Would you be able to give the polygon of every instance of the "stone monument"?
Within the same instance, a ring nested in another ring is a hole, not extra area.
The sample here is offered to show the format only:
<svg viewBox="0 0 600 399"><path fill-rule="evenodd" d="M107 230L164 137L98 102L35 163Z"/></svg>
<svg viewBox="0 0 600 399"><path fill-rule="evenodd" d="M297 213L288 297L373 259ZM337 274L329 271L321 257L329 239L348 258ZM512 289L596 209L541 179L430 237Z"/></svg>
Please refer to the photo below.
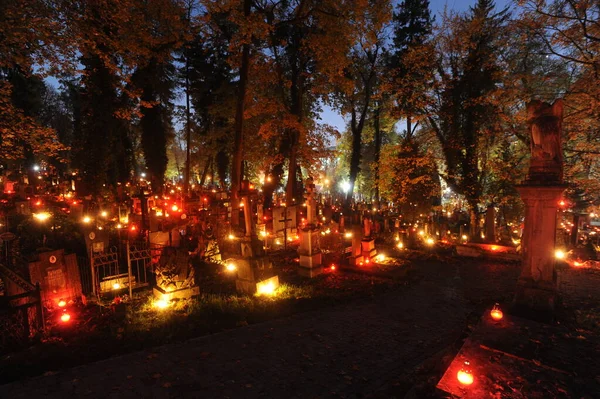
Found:
<svg viewBox="0 0 600 399"><path fill-rule="evenodd" d="M257 293L259 287L267 283L277 288L279 284L278 276L274 274L271 261L265 253L263 246L263 242L259 240L252 227L252 209L248 191L242 190L240 197L243 207L245 230L245 235L240 239L241 255L237 255L229 258L234 262L237 269L236 290L241 293L250 294Z"/></svg>
<svg viewBox="0 0 600 399"><path fill-rule="evenodd" d="M353 224L351 230L352 232L351 255L349 259L350 266L360 266L364 264L364 258L362 252L362 241L363 227L357 224Z"/></svg>
<svg viewBox="0 0 600 399"><path fill-rule="evenodd" d="M194 269L191 265L188 251L186 249L174 248L165 248L158 263L155 267L156 285L153 289L155 298L167 300L176 299L184 299L199 295L199 287L195 284Z"/></svg>
<svg viewBox="0 0 600 399"><path fill-rule="evenodd" d="M517 188L525 205L525 217L522 241L522 271L518 281L513 307L513 311L538 318L551 318L555 308L557 296L557 280L555 270L555 235L559 202L566 187L562 180L562 156L561 139L563 108L563 103L560 99L552 104L536 101L531 102L527 105L528 123L531 136L531 162L526 180Z"/></svg>
<svg viewBox="0 0 600 399"><path fill-rule="evenodd" d="M322 255L319 243L319 236L320 230L317 225L315 193L315 184L310 176L305 183L306 192L305 196L306 202L307 222L305 227L300 230L300 245L298 250L299 256L299 274L311 278L322 273Z"/></svg>
<svg viewBox="0 0 600 399"><path fill-rule="evenodd" d="M200 294L200 290L195 283L194 274L194 269L190 263L190 258L187 250L179 248L165 248L154 270L156 277L156 287L153 288L155 298L168 300L189 298Z"/></svg>
<svg viewBox="0 0 600 399"><path fill-rule="evenodd" d="M372 220L370 216L365 215L363 219L363 237L361 243L361 249L362 255L365 260L369 260L375 256L377 252L375 248L375 239L372 235Z"/></svg>

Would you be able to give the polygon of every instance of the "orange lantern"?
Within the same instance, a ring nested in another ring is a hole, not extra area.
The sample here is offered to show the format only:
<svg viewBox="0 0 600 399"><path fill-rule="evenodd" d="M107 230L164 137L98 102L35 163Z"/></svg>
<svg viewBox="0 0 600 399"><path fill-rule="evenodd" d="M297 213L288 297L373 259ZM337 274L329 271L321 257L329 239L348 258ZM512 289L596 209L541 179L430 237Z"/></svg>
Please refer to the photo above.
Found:
<svg viewBox="0 0 600 399"><path fill-rule="evenodd" d="M470 368L470 363L467 361L465 361L463 367L458 371L457 376L458 381L463 385L470 385L474 382L474 378L472 372Z"/></svg>
<svg viewBox="0 0 600 399"><path fill-rule="evenodd" d="M498 321L502 319L503 317L503 313L498 303L496 303L490 312L490 314L493 320Z"/></svg>

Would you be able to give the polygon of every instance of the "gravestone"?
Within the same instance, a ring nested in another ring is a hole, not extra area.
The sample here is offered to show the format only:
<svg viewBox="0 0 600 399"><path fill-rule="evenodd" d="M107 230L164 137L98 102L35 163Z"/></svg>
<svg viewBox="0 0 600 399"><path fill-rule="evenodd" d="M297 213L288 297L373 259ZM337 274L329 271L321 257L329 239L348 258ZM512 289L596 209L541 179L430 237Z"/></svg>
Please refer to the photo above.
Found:
<svg viewBox="0 0 600 399"><path fill-rule="evenodd" d="M7 180L5 180L3 189L4 188L3 192L6 194L11 194L15 193L15 186L16 182Z"/></svg>
<svg viewBox="0 0 600 399"><path fill-rule="evenodd" d="M537 318L551 318L556 305L557 295L557 278L555 270L555 237L558 205L566 186L562 181L562 153L561 140L563 109L563 102L559 99L553 105L537 101L527 104L528 123L531 136L531 160L528 174L524 184L517 187L525 206L525 217L522 241L522 271L518 281L513 307L514 312Z"/></svg>
<svg viewBox="0 0 600 399"><path fill-rule="evenodd" d="M29 263L29 270L31 281L34 285L38 283L40 284L42 300L47 307L54 307L60 299L67 301L73 299L80 298L82 294L82 289L80 275L77 261L76 254L64 254L64 249L52 251L39 254L38 261Z"/></svg>
<svg viewBox="0 0 600 399"><path fill-rule="evenodd" d="M306 277L313 277L323 273L322 264L322 255L319 243L320 230L317 224L315 192L315 185L312 178L309 177L306 182L306 192L305 196L306 200L307 220L306 226L300 230L300 245L298 250L299 256L299 274Z"/></svg>
<svg viewBox="0 0 600 399"><path fill-rule="evenodd" d="M286 207L277 207L273 208L273 231L275 234L282 233L287 230L287 234L292 234L293 230L297 228L296 207L294 206L290 206Z"/></svg>
<svg viewBox="0 0 600 399"><path fill-rule="evenodd" d="M496 242L495 221L495 209L493 205L488 205L485 218L485 242Z"/></svg>
<svg viewBox="0 0 600 399"><path fill-rule="evenodd" d="M109 237L108 230L85 229L84 233L87 251L88 254L92 253L96 253L103 252L107 251L109 246Z"/></svg>
<svg viewBox="0 0 600 399"><path fill-rule="evenodd" d="M199 287L195 285L194 270L190 263L190 258L187 249L173 248L165 248L162 252L159 262L155 267L156 285L153 289L155 298L167 300L178 299L184 299L199 295Z"/></svg>
<svg viewBox="0 0 600 399"><path fill-rule="evenodd" d="M235 265L237 269L236 284L236 291L246 294L255 294L263 281L272 279L274 285L276 280L278 285L278 279L273 270L272 264L270 260L266 255L263 248L263 243L258 238L252 228L252 222L251 215L252 211L247 192L241 192L241 198L243 206L245 228L245 236L241 238L239 243L241 255L235 255L229 258Z"/></svg>
<svg viewBox="0 0 600 399"><path fill-rule="evenodd" d="M375 239L372 233L372 219L368 216L363 217L363 237L361 243L361 249L362 255L365 260L373 258L377 252L375 248Z"/></svg>
<svg viewBox="0 0 600 399"><path fill-rule="evenodd" d="M359 266L364 264L364 258L362 250L362 237L363 229L359 224L354 224L351 228L352 239L351 254L349 260L350 266Z"/></svg>

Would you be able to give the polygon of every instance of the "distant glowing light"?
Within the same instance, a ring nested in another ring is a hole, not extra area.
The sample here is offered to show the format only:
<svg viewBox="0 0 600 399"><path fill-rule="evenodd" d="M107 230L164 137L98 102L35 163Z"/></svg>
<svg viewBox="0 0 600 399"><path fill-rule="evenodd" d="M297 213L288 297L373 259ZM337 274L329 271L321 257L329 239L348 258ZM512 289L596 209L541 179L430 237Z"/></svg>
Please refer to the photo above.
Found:
<svg viewBox="0 0 600 399"><path fill-rule="evenodd" d="M81 220L85 223L89 223L91 222L91 218L88 216L86 216Z"/></svg>
<svg viewBox="0 0 600 399"><path fill-rule="evenodd" d="M173 212L174 211L175 212L179 210L177 209L179 209L177 205L174 204L171 208Z"/></svg>
<svg viewBox="0 0 600 399"><path fill-rule="evenodd" d="M386 255L381 254L377 255L377 258L376 258L378 262L382 262L385 261L386 257L384 256Z"/></svg>
<svg viewBox="0 0 600 399"><path fill-rule="evenodd" d="M63 323L66 323L70 321L71 317L71 315L69 313L65 312L63 312L60 318Z"/></svg>
<svg viewBox="0 0 600 399"><path fill-rule="evenodd" d="M330 267L330 268L332 271L336 270L336 265L332 264Z"/></svg>
<svg viewBox="0 0 600 399"><path fill-rule="evenodd" d="M403 249L404 246L402 242L400 242L397 244L397 248L399 249Z"/></svg>
<svg viewBox="0 0 600 399"><path fill-rule="evenodd" d="M351 187L351 186L350 182L346 181L345 181L341 183L340 182L340 186L342 190L344 193L348 193L350 191Z"/></svg>
<svg viewBox="0 0 600 399"><path fill-rule="evenodd" d="M432 239L434 238L428 238L426 241L427 244L431 246L432 245L436 242Z"/></svg>
<svg viewBox="0 0 600 399"><path fill-rule="evenodd" d="M229 240L232 240L236 237L232 234L229 234L228 237Z"/></svg>
<svg viewBox="0 0 600 399"><path fill-rule="evenodd" d="M60 299L58 302L58 306L61 308L64 308L67 304L67 303L64 299Z"/></svg>
<svg viewBox="0 0 600 399"><path fill-rule="evenodd" d="M468 240L468 236L466 235L462 235L461 239L462 237L462 241L463 239L464 241Z"/></svg>
<svg viewBox="0 0 600 399"><path fill-rule="evenodd" d="M39 171L40 169L39 165L34 165L33 168L34 171Z"/></svg>
<svg viewBox="0 0 600 399"><path fill-rule="evenodd" d="M423 230L419 230L418 234L421 236L424 236L425 235L425 231Z"/></svg>
<svg viewBox="0 0 600 399"><path fill-rule="evenodd" d="M565 259L566 255L564 251L559 249L555 251L555 257L558 259Z"/></svg>
<svg viewBox="0 0 600 399"><path fill-rule="evenodd" d="M344 238L350 238L354 235L350 232L346 232L344 236L346 237Z"/></svg>
<svg viewBox="0 0 600 399"><path fill-rule="evenodd" d="M112 287L114 289L112 290L117 290L121 288L121 285L118 283L114 283Z"/></svg>

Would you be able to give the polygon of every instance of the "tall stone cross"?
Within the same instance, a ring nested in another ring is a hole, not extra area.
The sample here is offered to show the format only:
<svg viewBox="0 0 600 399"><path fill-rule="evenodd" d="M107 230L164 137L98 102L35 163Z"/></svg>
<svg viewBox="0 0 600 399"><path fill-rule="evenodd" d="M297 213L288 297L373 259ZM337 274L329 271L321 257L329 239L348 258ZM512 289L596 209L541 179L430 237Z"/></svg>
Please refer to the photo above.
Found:
<svg viewBox="0 0 600 399"><path fill-rule="evenodd" d="M294 219L288 218L287 211L287 206L284 207L283 219L279 220L279 222L283 222L284 224L284 249L287 249L287 222L292 220Z"/></svg>
<svg viewBox="0 0 600 399"><path fill-rule="evenodd" d="M313 180L310 176L306 182L306 193L305 193L307 212L307 226L310 227L314 226L316 223L316 214L315 191L315 183L314 185Z"/></svg>

